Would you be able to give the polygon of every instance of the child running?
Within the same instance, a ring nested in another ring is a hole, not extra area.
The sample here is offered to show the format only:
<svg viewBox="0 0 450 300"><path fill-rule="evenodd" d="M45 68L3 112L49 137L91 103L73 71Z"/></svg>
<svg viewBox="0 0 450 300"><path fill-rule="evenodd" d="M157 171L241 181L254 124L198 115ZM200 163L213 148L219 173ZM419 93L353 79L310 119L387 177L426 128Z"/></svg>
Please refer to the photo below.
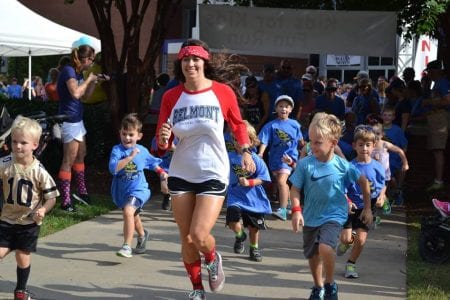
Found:
<svg viewBox="0 0 450 300"><path fill-rule="evenodd" d="M344 159L334 154L334 150L342 133L340 121L334 115L322 114L313 119L309 128L309 135L311 148L313 155L305 157L299 161L295 170L289 178L292 184L290 195L292 202L292 226L294 232L298 232L303 226L303 245L304 255L308 260L314 283L311 294L310 299L338 299L338 287L334 280L335 256L335 251L340 233L348 215L348 205L345 193L345 187L356 180L362 188L365 207L361 213L360 218L363 223L369 225L372 221L372 214L370 208L370 190L368 181L354 166ZM300 206L300 193L302 189L304 193L304 215Z"/></svg>
<svg viewBox="0 0 450 300"><path fill-rule="evenodd" d="M14 300L31 300L30 293L26 290L31 268L31 252L36 252L38 238L42 222L47 213L52 209L56 202L56 198L59 194L54 180L40 163L33 155L33 151L38 147L42 129L37 121L24 117L18 116L13 123L11 129L11 136L12 154L1 159L0 168L1 179L3 183L4 201L0 219L0 260L14 250L17 266L17 282L14 294Z"/></svg>
<svg viewBox="0 0 450 300"><path fill-rule="evenodd" d="M406 172L409 168L407 157L402 149L387 141L383 140L384 134L383 126L381 122L377 122L373 121L371 123L373 131L375 135L375 141L374 148L372 152L371 157L381 163L385 170L385 184L387 187L391 178L391 173L389 161L390 161L389 156L390 158L389 152L395 153L400 157L402 164L401 171ZM377 206L381 205L383 208L383 213L387 215L391 212L391 204L384 193L384 200L377 204ZM379 221L375 222L379 224Z"/></svg>
<svg viewBox="0 0 450 300"><path fill-rule="evenodd" d="M278 190L280 207L272 214L281 220L286 221L287 217L287 211L289 196L289 187L287 181L295 163L298 159L298 147L299 143L303 146L303 138L300 124L296 121L289 118L289 114L293 111L294 104L293 100L290 96L282 95L275 100L275 109L278 117L264 126L259 134L261 142L258 154L262 158L266 149L269 146L269 168L275 177ZM284 161L292 161L290 166ZM289 156L291 160L286 159L285 155Z"/></svg>
<svg viewBox="0 0 450 300"><path fill-rule="evenodd" d="M250 240L249 255L250 260L258 262L262 261L262 257L259 246L259 230L266 230L264 214L271 214L272 212L269 200L262 185L265 182L270 182L270 175L267 167L264 161L254 153L251 153L256 166L256 171L251 174L241 168L242 154L239 146L235 140L235 151L228 152L230 163L230 183L227 196L227 210L226 223L235 234L234 252L240 254L245 251L244 241L246 240L247 236L241 225L240 220L242 218L244 227L248 227ZM249 147L258 146L260 142L254 128L248 121L244 121L247 127L247 131L250 139Z"/></svg>
<svg viewBox="0 0 450 300"><path fill-rule="evenodd" d="M351 200L353 208L349 215L343 227L340 238L341 242L337 249L337 255L342 256L353 245L351 252L346 264L345 273L345 278L358 278L358 274L356 271L356 262L361 254L367 238L369 227L360 220L360 216L366 205L363 200L363 193L361 188L357 183L352 183L347 190L347 197ZM370 186L371 207L373 215L375 212L375 205L381 206L385 200L385 194L386 190L385 181L385 171L382 165L377 161L371 158L372 153L376 139L373 129L368 125L358 125L355 129L353 146L357 154L356 158L350 162L367 178ZM356 234L352 234L353 230Z"/></svg>
<svg viewBox="0 0 450 300"><path fill-rule="evenodd" d="M109 169L113 177L111 192L114 203L123 210L123 219L124 217L123 231L124 239L122 247L116 254L121 257L132 258L132 251L130 246L133 238L134 232L138 233L137 243L134 253L139 254L145 253L149 232L143 228L139 213L144 205L150 198L151 193L144 174L144 169L149 169L154 171L159 175L161 179L167 179L167 173L159 166L161 159L153 157L145 147L137 143L142 137L142 123L134 112L125 116L121 122L120 136L121 144L114 146L112 150L109 162Z"/></svg>

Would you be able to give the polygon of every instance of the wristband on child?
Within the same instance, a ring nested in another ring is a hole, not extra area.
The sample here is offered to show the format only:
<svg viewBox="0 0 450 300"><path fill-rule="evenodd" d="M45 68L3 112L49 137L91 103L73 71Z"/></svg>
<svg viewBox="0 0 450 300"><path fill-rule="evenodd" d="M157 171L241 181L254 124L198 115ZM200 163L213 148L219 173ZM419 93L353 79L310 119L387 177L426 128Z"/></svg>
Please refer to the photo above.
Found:
<svg viewBox="0 0 450 300"><path fill-rule="evenodd" d="M256 185L255 180L256 179L248 179L248 186L250 187L254 187Z"/></svg>
<svg viewBox="0 0 450 300"><path fill-rule="evenodd" d="M300 213L302 212L302 208L299 206L294 206L291 208L291 212L293 213L296 212L300 212Z"/></svg>
<svg viewBox="0 0 450 300"><path fill-rule="evenodd" d="M154 171L160 176L166 172L160 167L156 167Z"/></svg>

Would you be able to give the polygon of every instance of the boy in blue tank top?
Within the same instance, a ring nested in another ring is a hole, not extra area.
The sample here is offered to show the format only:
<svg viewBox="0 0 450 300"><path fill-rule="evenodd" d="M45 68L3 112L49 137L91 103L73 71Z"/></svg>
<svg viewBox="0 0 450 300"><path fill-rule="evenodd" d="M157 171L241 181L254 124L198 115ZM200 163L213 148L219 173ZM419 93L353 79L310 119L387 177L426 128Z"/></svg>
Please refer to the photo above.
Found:
<svg viewBox="0 0 450 300"><path fill-rule="evenodd" d="M290 194L292 202L292 226L294 232L298 232L303 226L303 245L304 255L308 259L314 285L309 299L338 299L338 288L334 280L335 252L339 235L347 218L349 208L345 193L345 187L356 181L361 186L365 205L360 216L362 222L368 225L372 223L372 213L370 209L370 190L368 181L356 168L347 161L334 154L334 150L342 133L340 122L335 116L327 114L318 114L312 121L309 128L309 133L312 155L304 158L299 161L295 170L289 179L292 184ZM300 205L300 193L302 189L305 194L303 215ZM321 278L323 273L326 279Z"/></svg>

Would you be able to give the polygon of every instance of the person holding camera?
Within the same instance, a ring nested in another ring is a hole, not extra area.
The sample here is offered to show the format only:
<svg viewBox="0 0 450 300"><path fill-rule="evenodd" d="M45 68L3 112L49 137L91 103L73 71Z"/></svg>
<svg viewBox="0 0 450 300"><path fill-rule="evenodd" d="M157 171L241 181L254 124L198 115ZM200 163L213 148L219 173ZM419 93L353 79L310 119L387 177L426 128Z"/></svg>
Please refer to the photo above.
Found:
<svg viewBox="0 0 450 300"><path fill-rule="evenodd" d="M84 158L86 154L86 143L85 139L86 131L83 121L83 105L81 100L88 98L92 93L98 81L106 80L106 78L90 73L84 80L83 75L83 71L89 68L93 63L95 59L95 47L93 42L90 38L83 36L72 44L71 60L70 64L63 66L57 81L57 91L60 99L59 104L59 113L69 117L62 125L63 159L58 175L59 181L59 187L62 198L61 208L68 212L74 212L75 210L71 200L70 189L73 169L78 193L73 195L74 199L86 204L90 203L85 183L85 171Z"/></svg>

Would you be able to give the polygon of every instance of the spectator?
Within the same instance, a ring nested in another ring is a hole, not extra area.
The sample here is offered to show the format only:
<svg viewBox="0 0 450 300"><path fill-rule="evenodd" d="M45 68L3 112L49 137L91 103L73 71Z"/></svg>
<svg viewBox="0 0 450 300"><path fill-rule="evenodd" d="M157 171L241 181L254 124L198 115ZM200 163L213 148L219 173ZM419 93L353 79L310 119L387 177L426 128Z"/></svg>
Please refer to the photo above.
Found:
<svg viewBox="0 0 450 300"><path fill-rule="evenodd" d="M8 97L11 99L22 99L22 88L19 84L18 86L17 80L16 78L12 78L11 83L12 84L8 85L7 90Z"/></svg>
<svg viewBox="0 0 450 300"><path fill-rule="evenodd" d="M338 87L338 83L337 79L331 78L327 82L324 94L320 95L316 98L315 107L316 110L324 112L335 115L338 119L343 120L345 112L345 103L343 99L336 95L336 92Z"/></svg>
<svg viewBox="0 0 450 300"><path fill-rule="evenodd" d="M162 97L166 90L168 89L167 86L170 80L170 76L166 73L162 73L157 76L157 77L155 81L155 86L152 95L150 107L150 113L153 114L159 114L161 103Z"/></svg>
<svg viewBox="0 0 450 300"><path fill-rule="evenodd" d="M57 68L53 68L49 70L49 73L50 81L45 84L45 90L47 97L48 101L59 101L59 98L57 90L57 80L59 75L59 71Z"/></svg>
<svg viewBox="0 0 450 300"><path fill-rule="evenodd" d="M435 60L428 63L427 67L427 71L430 78L434 83L432 90L431 97L427 99L423 100L423 105L431 110L427 115L427 120L429 132L428 136L429 138L428 148L433 151L435 166L435 177L434 182L426 189L429 191L435 191L444 188L443 179L445 163L445 159L444 155L447 143L450 115L450 81L445 75L445 71L442 65L442 61Z"/></svg>
<svg viewBox="0 0 450 300"><path fill-rule="evenodd" d="M269 112L270 98L267 92L261 92L258 88L258 81L255 76L248 76L245 81L246 90L244 96L245 102L243 106L243 118L248 121L254 128L258 133L262 127L269 119Z"/></svg>
<svg viewBox="0 0 450 300"><path fill-rule="evenodd" d="M269 116L269 121L275 117L274 110L274 105L275 101L281 94L281 87L276 80L275 75L275 68L273 64L265 64L263 70L263 79L258 82L258 88L262 93L266 92L269 96L269 106L268 110Z"/></svg>
<svg viewBox="0 0 450 300"><path fill-rule="evenodd" d="M356 115L357 118L356 125L363 124L368 114L373 114L378 115L380 112L378 97L378 93L375 98L372 87L371 80L367 78L364 78L359 81L358 86L359 95L354 99L352 106L352 110Z"/></svg>
<svg viewBox="0 0 450 300"><path fill-rule="evenodd" d="M294 101L294 108L289 118L295 118L300 105L301 100L303 100L302 82L293 76L293 66L290 60L286 59L282 59L280 63L280 68L277 73L276 78L277 83L281 86L281 94L290 96Z"/></svg>

